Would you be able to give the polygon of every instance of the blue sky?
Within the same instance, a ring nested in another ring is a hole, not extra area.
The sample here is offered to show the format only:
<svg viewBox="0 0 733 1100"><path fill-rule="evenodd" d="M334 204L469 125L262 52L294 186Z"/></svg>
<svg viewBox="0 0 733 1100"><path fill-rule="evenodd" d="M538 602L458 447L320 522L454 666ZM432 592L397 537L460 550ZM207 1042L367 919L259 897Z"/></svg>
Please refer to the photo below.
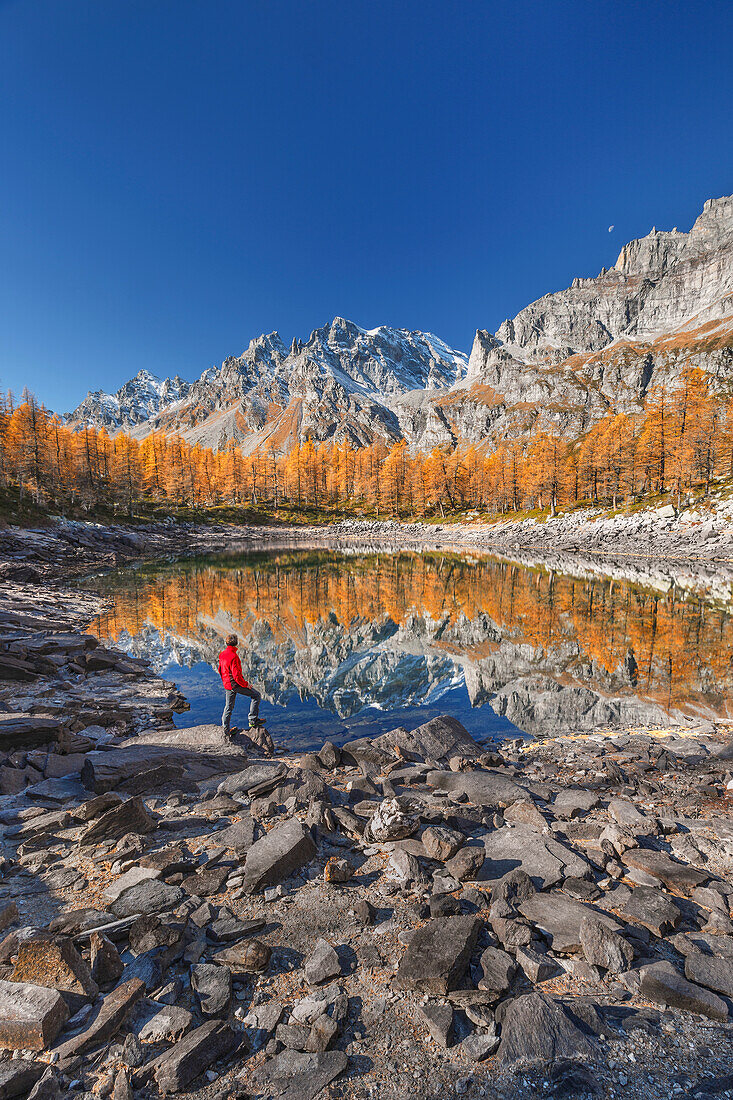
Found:
<svg viewBox="0 0 733 1100"><path fill-rule="evenodd" d="M115 389L140 368L192 378L264 331L278 329L287 342L340 314L370 328L381 323L432 331L455 347L469 350L476 327L493 329L531 300L613 263L623 242L656 226L689 228L706 198L733 192L733 5L713 0L510 3L391 0L0 0L0 387L19 393L26 384L52 408L66 412L91 388Z"/></svg>

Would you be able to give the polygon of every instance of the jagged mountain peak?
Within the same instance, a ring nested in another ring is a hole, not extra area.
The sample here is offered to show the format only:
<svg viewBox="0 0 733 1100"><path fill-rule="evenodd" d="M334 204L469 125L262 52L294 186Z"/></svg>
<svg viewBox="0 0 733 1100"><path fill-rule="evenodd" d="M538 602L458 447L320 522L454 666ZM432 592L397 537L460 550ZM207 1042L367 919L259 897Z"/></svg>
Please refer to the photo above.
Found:
<svg viewBox="0 0 733 1100"><path fill-rule="evenodd" d="M186 397L190 388L188 383L177 375L173 378L161 379L146 368L142 368L136 375L123 384L116 393L108 393L101 390L89 391L81 404L65 418L72 427L95 426L114 431L122 429L129 430L158 416L162 408L168 407Z"/></svg>
<svg viewBox="0 0 733 1100"><path fill-rule="evenodd" d="M707 201L689 232L652 228L646 236L629 242L621 250L616 265L595 278L577 278L567 290L547 294L502 324L493 337L485 329L476 332L463 399L451 407L450 430L465 437L467 425L474 439L521 436L538 426L576 437L608 412L638 412L650 387L658 384L673 385L684 366L698 366L708 374L712 387L725 388L733 382L733 195Z"/></svg>
<svg viewBox="0 0 733 1100"><path fill-rule="evenodd" d="M91 393L70 417L70 423L130 429L140 438L153 428L181 434L190 441L218 447L234 439L248 452L266 444L285 451L299 439L390 443L403 439L415 447L453 446L457 443L495 444L500 439L524 436L539 426L576 437L609 411L637 411L651 385L675 380L684 365L700 365L717 387L733 384L733 195L708 200L690 230L652 228L647 235L624 245L614 266L593 278L576 278L566 290L549 293L505 321L494 334L479 328L469 359L431 333L382 325L367 329L339 315L286 347L276 330L253 338L243 353L205 371L191 386L179 378L162 381L143 369L115 394Z"/></svg>

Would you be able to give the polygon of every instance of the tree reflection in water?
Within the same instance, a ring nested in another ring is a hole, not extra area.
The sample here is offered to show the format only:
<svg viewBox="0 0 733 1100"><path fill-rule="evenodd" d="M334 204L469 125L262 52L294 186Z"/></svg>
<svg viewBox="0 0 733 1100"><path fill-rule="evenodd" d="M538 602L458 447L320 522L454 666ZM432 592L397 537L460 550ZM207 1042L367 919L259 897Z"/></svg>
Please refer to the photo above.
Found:
<svg viewBox="0 0 733 1100"><path fill-rule="evenodd" d="M732 643L730 606L717 606L672 587L664 593L610 578L563 575L486 556L441 553L341 554L332 551L284 550L149 564L96 578L93 585L113 600L109 609L89 626L92 632L132 652L152 659L157 670L215 662L223 637L232 630L240 636L243 665L271 703L292 705L294 699L314 701L319 709L344 719L378 707L384 713L425 706L440 712L439 701L461 687L467 708L486 704L529 733L664 721L670 711L729 717ZM207 693L215 690L215 682L205 677ZM198 691L192 678L187 693Z"/></svg>

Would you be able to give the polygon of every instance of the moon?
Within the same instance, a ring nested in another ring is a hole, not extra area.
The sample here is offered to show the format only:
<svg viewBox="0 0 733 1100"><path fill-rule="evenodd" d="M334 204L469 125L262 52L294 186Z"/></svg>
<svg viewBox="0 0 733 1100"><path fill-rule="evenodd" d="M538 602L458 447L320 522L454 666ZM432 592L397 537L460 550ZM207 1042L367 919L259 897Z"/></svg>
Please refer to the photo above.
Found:
<svg viewBox="0 0 733 1100"><path fill-rule="evenodd" d="M608 232L610 233L614 230L615 226L613 224L608 227Z"/></svg>

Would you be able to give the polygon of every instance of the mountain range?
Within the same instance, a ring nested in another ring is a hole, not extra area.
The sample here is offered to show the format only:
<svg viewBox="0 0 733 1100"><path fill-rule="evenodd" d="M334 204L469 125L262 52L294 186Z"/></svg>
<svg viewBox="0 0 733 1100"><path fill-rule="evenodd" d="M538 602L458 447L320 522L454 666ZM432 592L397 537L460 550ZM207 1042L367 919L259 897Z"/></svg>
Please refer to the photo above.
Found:
<svg viewBox="0 0 733 1100"><path fill-rule="evenodd" d="M708 201L689 232L656 229L624 246L614 267L533 302L493 333L479 328L469 357L431 334L383 326L368 330L340 317L286 348L276 331L253 340L244 353L206 371L192 384L178 377L162 381L142 370L116 393L92 392L66 419L72 427L94 426L127 431L139 439L156 430L218 449L233 439L247 454L264 445L286 452L299 439L350 441L357 446L379 441L388 445L400 439L422 449L460 443L489 444L503 437L520 437L537 426L570 437L579 435L608 412L639 410L651 385L672 383L686 364L702 368L716 389L727 391L733 382L733 195Z"/></svg>

